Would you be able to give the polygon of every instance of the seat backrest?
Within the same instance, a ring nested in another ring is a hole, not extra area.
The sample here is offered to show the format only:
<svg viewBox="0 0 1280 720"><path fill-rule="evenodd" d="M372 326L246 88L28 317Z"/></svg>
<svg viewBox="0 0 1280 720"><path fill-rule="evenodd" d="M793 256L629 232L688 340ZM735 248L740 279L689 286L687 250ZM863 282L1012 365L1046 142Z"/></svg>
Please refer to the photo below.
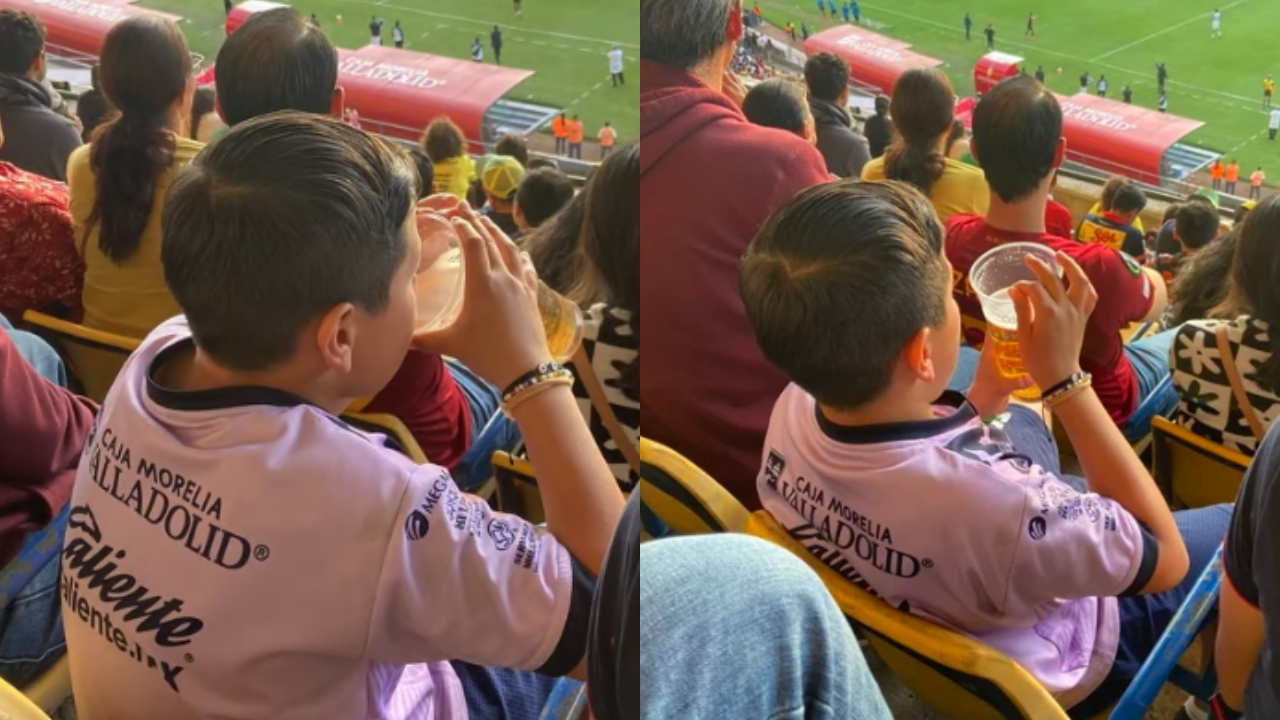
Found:
<svg viewBox="0 0 1280 720"><path fill-rule="evenodd" d="M1067 715L1045 688L1020 666L998 651L971 638L896 609L842 577L792 538L765 510L750 514L746 532L784 548L803 560L817 573L843 612L860 627L875 652L920 699L954 720L1067 720Z"/></svg>
<svg viewBox="0 0 1280 720"><path fill-rule="evenodd" d="M36 332L56 347L67 361L71 371L80 382L86 396L97 402L102 402L127 358L140 344L140 340L92 329L31 310L27 310L23 317L24 321L35 328Z"/></svg>
<svg viewBox="0 0 1280 720"><path fill-rule="evenodd" d="M495 493L498 510L519 516L531 522L538 523L545 523L545 513L533 468L527 459L517 457L506 451L496 451L492 456L491 461L496 486Z"/></svg>
<svg viewBox="0 0 1280 720"><path fill-rule="evenodd" d="M745 527L749 514L746 508L726 490L697 466L670 448L642 437L640 447L642 466L640 488L644 508L666 526L670 534L683 535L723 532L740 532Z"/></svg>
<svg viewBox="0 0 1280 720"><path fill-rule="evenodd" d="M0 718L7 720L50 720L49 716L21 692L4 680L0 678Z"/></svg>
<svg viewBox="0 0 1280 720"><path fill-rule="evenodd" d="M1154 455L1153 474L1158 484L1176 507L1194 508L1234 501L1250 460L1248 456L1207 440L1187 428L1161 417L1155 417L1152 423Z"/></svg>
<svg viewBox="0 0 1280 720"><path fill-rule="evenodd" d="M387 414L366 414L348 413L342 415L342 419L352 426L364 431L384 434L388 440L388 446L407 456L416 463L424 464L429 461L415 439L405 425L397 417Z"/></svg>

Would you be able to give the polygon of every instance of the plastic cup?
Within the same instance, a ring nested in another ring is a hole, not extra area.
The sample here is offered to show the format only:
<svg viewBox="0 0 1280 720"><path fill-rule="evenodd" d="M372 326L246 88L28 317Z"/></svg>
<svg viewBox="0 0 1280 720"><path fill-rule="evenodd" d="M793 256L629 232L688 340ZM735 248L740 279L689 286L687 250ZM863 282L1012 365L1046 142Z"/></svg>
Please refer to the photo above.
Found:
<svg viewBox="0 0 1280 720"><path fill-rule="evenodd" d="M418 334L439 330L451 326L461 312L465 286L462 253L456 241L430 265L420 269L415 282L415 293L418 301L416 330ZM578 306L539 281L537 296L539 310L551 355L559 362L570 360L580 345L583 333L583 314Z"/></svg>
<svg viewBox="0 0 1280 720"><path fill-rule="evenodd" d="M1061 274L1053 250L1037 243L1007 243L990 250L979 257L970 270L970 284L979 299L988 328L987 343L993 343L998 368L1002 376L1012 378L1024 376L1027 372L1017 338L1017 313L1008 291L1014 284L1024 281L1040 281L1034 271L1026 265L1025 258L1029 255L1036 257ZM1014 394L1023 400L1039 398L1039 388L1030 388Z"/></svg>

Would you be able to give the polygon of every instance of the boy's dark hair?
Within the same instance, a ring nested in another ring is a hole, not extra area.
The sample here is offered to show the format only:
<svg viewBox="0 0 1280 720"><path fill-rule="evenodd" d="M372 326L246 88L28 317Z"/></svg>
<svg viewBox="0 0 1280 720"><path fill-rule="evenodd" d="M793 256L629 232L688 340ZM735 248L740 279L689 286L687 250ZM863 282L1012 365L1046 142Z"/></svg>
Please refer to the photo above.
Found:
<svg viewBox="0 0 1280 720"><path fill-rule="evenodd" d="M433 163L440 163L466 154L467 142L462 130L448 117L438 117L430 122L425 131L421 142L421 146Z"/></svg>
<svg viewBox="0 0 1280 720"><path fill-rule="evenodd" d="M805 81L811 96L833 103L838 101L840 96L849 85L849 65L844 59L830 52L820 52L810 57L804 67Z"/></svg>
<svg viewBox="0 0 1280 720"><path fill-rule="evenodd" d="M1212 206L1200 203L1189 202L1180 206L1175 221L1175 227L1180 241L1186 249L1195 250L1202 248L1210 243L1217 235L1220 225L1220 221L1217 213Z"/></svg>
<svg viewBox="0 0 1280 720"><path fill-rule="evenodd" d="M888 388L895 364L905 344L924 327L936 327L944 321L950 278L942 253L944 233L928 199L912 186L898 182L869 183L848 179L811 188L798 195L768 218L748 249L739 269L739 288L758 343L767 359L823 405L843 409L856 408L876 398Z"/></svg>
<svg viewBox="0 0 1280 720"><path fill-rule="evenodd" d="M0 12L0 73L22 76L29 71L45 47L45 29L37 16L27 13L3 8Z"/></svg>
<svg viewBox="0 0 1280 720"><path fill-rule="evenodd" d="M779 129L795 134L803 134L810 115L804 87L794 81L783 78L772 78L755 85L745 96L742 103L743 114L752 124Z"/></svg>
<svg viewBox="0 0 1280 720"><path fill-rule="evenodd" d="M574 198L574 187L572 181L562 171L544 168L529 172L524 178L517 191L515 200L523 216L532 229L538 227L557 213Z"/></svg>
<svg viewBox="0 0 1280 720"><path fill-rule="evenodd" d="M275 8L251 15L239 29L227 38L217 56L215 78L219 103L225 122L232 125L276 111L291 110L327 115L331 112L334 91L338 81L338 53L324 33L292 8Z"/></svg>
<svg viewBox="0 0 1280 720"><path fill-rule="evenodd" d="M972 142L976 159L984 171L989 186L1006 204L1028 197L1052 171L1057 147L1062 137L1063 118L1062 111L1052 93L1031 77L1016 76L1003 81L981 98L974 109Z"/></svg>
<svg viewBox="0 0 1280 720"><path fill-rule="evenodd" d="M285 113L261 117L240 124L176 174L163 209L161 257L167 285L188 319L197 345L222 367L243 371L264 370L291 357L304 327L340 303L349 302L372 314L386 308L393 277L407 253L403 229L417 191L415 174L405 154L339 121L317 114Z"/></svg>
<svg viewBox="0 0 1280 720"><path fill-rule="evenodd" d="M418 179L418 186L417 199L422 199L432 194L434 183L434 167L430 159L421 148L415 146L408 149L408 153L414 164Z"/></svg>
<svg viewBox="0 0 1280 720"><path fill-rule="evenodd" d="M1118 189L1115 194L1112 204L1112 210L1117 213L1140 212L1144 209L1147 203L1147 198L1141 189L1136 184L1128 183Z"/></svg>
<svg viewBox="0 0 1280 720"><path fill-rule="evenodd" d="M876 115L885 115L889 112L890 106L890 98L884 95L877 95L874 101L874 110Z"/></svg>
<svg viewBox="0 0 1280 720"><path fill-rule="evenodd" d="M517 160L521 166L527 168L529 161L529 154L527 145L524 137L514 134L508 134L501 137L495 145L494 153L497 155L511 157Z"/></svg>

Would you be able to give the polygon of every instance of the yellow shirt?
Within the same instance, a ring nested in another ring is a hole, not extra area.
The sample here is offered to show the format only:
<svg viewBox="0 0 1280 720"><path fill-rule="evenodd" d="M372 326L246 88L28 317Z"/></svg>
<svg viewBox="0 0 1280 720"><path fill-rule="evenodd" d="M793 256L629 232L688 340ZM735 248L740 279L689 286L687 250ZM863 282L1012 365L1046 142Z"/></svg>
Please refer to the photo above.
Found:
<svg viewBox="0 0 1280 720"><path fill-rule="evenodd" d="M1104 213L1100 202L1096 202L1090 209L1087 214L1092 215L1102 216ZM1139 232L1145 234L1145 229L1140 215L1133 220L1132 226Z"/></svg>
<svg viewBox="0 0 1280 720"><path fill-rule="evenodd" d="M182 312L166 287L160 258L162 201L171 181L174 169L189 164L205 145L187 138L177 137L172 167L161 176L154 194L152 211L137 249L129 259L117 266L98 247L99 230L97 224L85 238L86 225L96 199L95 175L90 166L91 145L84 145L73 152L68 163L69 200L77 246L84 257L85 267L83 296L84 324L89 327L125 336L142 338L162 322Z"/></svg>
<svg viewBox="0 0 1280 720"><path fill-rule="evenodd" d="M963 214L987 215L989 203L989 188L982 170L948 158L943 175L934 184L930 196L930 200L941 220L945 223L952 215ZM885 179L884 166L884 156L867 162L862 171L862 179L872 181Z"/></svg>
<svg viewBox="0 0 1280 720"><path fill-rule="evenodd" d="M462 155L434 165L434 180L433 189L434 193L446 193L455 195L460 199L466 199L467 193L470 186L476 179L476 165L470 156Z"/></svg>

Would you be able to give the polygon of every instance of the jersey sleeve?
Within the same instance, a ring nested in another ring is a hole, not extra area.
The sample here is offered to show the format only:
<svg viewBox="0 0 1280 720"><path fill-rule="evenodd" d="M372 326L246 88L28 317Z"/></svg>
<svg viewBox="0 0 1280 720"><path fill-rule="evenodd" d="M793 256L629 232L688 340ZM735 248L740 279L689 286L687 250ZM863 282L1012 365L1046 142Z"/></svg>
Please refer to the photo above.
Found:
<svg viewBox="0 0 1280 720"><path fill-rule="evenodd" d="M1039 486L1028 486L1021 529L1017 538L1005 607L1033 606L1047 598L1073 599L1137 594L1147 583L1154 572L1158 555L1158 546L1153 535L1115 501L1095 494L1080 492L1053 475L1045 475Z"/></svg>
<svg viewBox="0 0 1280 720"><path fill-rule="evenodd" d="M1099 248L1088 256L1083 268L1097 291L1098 301L1094 314L1095 319L1103 321L1103 327L1121 328L1144 319L1150 311L1154 300L1154 291L1150 278L1135 259L1120 252Z"/></svg>
<svg viewBox="0 0 1280 720"><path fill-rule="evenodd" d="M516 516L493 513L482 499L461 493L445 469L427 465L412 473L392 528L380 529L390 533L370 623L368 655L376 661L401 663L458 660L490 667L510 667L561 676L576 667L584 657L594 579L550 534Z"/></svg>

